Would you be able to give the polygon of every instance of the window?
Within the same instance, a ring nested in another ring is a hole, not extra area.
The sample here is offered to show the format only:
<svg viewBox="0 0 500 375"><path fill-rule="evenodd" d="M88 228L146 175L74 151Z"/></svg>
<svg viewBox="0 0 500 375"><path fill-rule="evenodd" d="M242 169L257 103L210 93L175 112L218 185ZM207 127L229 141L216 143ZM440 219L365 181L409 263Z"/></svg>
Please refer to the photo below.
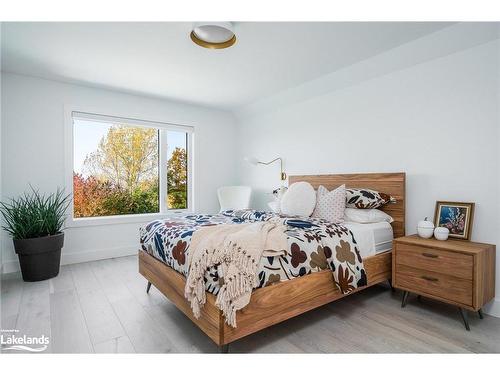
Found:
<svg viewBox="0 0 500 375"><path fill-rule="evenodd" d="M72 112L73 174L72 178L73 198L73 220L88 218L116 216L166 213L170 210L186 210L191 208L190 185L190 173L192 128L183 126L120 118L76 112Z"/></svg>

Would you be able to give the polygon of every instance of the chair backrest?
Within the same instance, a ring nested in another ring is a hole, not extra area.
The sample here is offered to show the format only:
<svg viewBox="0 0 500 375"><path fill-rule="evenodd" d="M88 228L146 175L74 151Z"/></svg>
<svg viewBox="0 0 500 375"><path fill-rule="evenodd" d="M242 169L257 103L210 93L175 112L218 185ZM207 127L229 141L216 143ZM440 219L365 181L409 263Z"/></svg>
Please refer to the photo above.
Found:
<svg viewBox="0 0 500 375"><path fill-rule="evenodd" d="M232 209L236 210L243 209L248 209L250 204L251 191L252 191L251 187L247 186L225 186L218 188L217 192L221 211L226 210Z"/></svg>

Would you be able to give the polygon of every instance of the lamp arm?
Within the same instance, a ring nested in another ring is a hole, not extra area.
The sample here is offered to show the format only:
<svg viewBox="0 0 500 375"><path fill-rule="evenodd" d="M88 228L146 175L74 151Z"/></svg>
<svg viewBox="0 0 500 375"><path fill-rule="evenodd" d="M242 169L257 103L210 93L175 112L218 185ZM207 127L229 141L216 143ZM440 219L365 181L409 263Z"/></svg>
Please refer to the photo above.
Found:
<svg viewBox="0 0 500 375"><path fill-rule="evenodd" d="M278 157L268 162L258 162L259 164L268 165L274 163L274 162L279 160L280 162L280 170L281 174L280 176L282 181L285 181L287 177L283 170L283 161L281 157Z"/></svg>
<svg viewBox="0 0 500 375"><path fill-rule="evenodd" d="M259 164L267 165L271 164L276 161L279 160L280 160L281 166L282 164L282 158L280 157L278 157L268 162L264 162L258 161Z"/></svg>

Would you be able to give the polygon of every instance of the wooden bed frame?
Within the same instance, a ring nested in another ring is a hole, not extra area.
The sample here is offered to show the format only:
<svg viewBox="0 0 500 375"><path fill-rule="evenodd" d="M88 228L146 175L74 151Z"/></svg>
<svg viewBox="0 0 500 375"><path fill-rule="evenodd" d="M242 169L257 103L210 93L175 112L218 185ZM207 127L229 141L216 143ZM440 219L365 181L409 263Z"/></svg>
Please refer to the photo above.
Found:
<svg viewBox="0 0 500 375"><path fill-rule="evenodd" d="M152 284L159 290L219 346L222 352L228 352L228 344L238 339L318 307L347 296L341 293L334 284L332 272L325 270L254 290L249 304L237 313L237 328L226 325L222 312L215 306L215 296L209 292L199 320L193 316L189 302L184 298L185 277L144 251L139 251L139 271L148 281L147 292ZM330 190L344 184L348 187L368 188L389 194L396 198L397 203L387 205L381 209L394 218L393 226L394 238L405 236L405 173L372 173L368 174L353 174L290 176L289 183L304 181L311 183L316 189L321 184ZM392 268L392 252L386 252L363 259L368 281L368 286L356 289L353 293L379 283L390 280Z"/></svg>

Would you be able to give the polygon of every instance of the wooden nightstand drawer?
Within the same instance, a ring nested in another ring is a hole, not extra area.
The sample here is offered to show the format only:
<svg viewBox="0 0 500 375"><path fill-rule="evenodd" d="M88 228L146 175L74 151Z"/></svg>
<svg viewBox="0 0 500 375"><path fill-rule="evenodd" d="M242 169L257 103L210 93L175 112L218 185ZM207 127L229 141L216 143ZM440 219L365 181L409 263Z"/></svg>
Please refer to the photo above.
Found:
<svg viewBox="0 0 500 375"><path fill-rule="evenodd" d="M448 251L400 243L401 244L397 244L396 260L396 264L409 266L415 268L431 271L456 277L471 280L473 279L473 257L470 255Z"/></svg>
<svg viewBox="0 0 500 375"><path fill-rule="evenodd" d="M472 280L467 280L444 274L416 268L403 265L399 265L396 274L396 287L411 290L416 293L422 292L445 300L455 302L469 306L473 306L472 299L473 289L472 284Z"/></svg>

